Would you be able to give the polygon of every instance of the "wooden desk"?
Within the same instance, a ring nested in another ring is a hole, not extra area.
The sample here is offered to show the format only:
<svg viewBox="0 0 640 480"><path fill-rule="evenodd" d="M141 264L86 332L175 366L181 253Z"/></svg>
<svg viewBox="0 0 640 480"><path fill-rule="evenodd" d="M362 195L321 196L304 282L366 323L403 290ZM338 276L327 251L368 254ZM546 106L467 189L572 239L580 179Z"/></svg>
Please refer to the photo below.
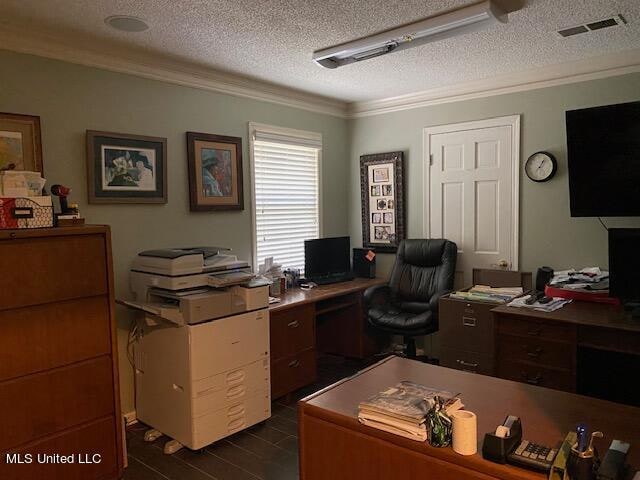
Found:
<svg viewBox="0 0 640 480"><path fill-rule="evenodd" d="M544 480L546 475L506 465L499 465L482 459L481 454L466 457L458 455L450 448L434 448L423 442L417 442L361 425L357 420L357 406L360 401L403 380L408 380L454 392L460 392L467 409L478 415L478 453L486 432L494 430L509 413L522 418L525 439L548 445L557 445L579 421L586 421L592 428L602 430L605 436L595 444L601 452L605 452L613 438L632 443L628 459L634 470L640 468L640 409L586 397L430 365L396 357L390 357L354 376L337 383L300 401L299 407L300 468L301 480L333 480L418 478L429 480Z"/></svg>
<svg viewBox="0 0 640 480"><path fill-rule="evenodd" d="M362 294L368 287L384 283L383 279L370 279L358 278L351 281L322 286L310 290L292 289L283 294L280 302L270 306L271 386L272 398L278 398L316 381L316 356L318 351L350 357L363 358L376 353L377 345L375 337L367 328L362 299Z"/></svg>
<svg viewBox="0 0 640 480"><path fill-rule="evenodd" d="M640 405L640 399L632 380L640 371L640 321L634 319L619 306L575 301L554 312L544 313L522 308L503 306L491 309L495 319L496 339L496 372L499 377L572 392L576 392ZM609 378L613 372L619 373L616 379ZM620 369L613 366L616 361L620 363ZM598 372L606 363L604 371Z"/></svg>

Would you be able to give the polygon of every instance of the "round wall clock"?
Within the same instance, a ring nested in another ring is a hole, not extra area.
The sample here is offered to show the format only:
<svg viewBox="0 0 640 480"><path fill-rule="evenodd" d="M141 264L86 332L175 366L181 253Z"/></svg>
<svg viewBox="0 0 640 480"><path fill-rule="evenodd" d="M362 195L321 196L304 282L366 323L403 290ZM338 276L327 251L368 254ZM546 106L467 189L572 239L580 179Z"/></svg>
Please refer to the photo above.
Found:
<svg viewBox="0 0 640 480"><path fill-rule="evenodd" d="M528 158L525 164L525 172L530 179L536 182L544 182L550 180L555 174L557 170L557 162L554 156L550 153L542 151L533 154Z"/></svg>

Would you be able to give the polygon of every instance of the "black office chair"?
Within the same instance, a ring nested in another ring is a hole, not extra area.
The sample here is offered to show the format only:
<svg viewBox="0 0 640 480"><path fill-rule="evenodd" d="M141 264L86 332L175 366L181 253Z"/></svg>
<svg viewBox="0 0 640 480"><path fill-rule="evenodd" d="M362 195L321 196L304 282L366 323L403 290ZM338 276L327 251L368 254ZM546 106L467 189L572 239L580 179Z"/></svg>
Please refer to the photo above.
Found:
<svg viewBox="0 0 640 480"><path fill-rule="evenodd" d="M407 357L415 358L416 354L415 336L432 334L438 330L438 299L453 289L454 278L457 255L457 245L453 242L443 239L411 239L402 241L398 247L396 259L388 284L370 287L364 294L369 324L376 329L389 333L404 336Z"/></svg>

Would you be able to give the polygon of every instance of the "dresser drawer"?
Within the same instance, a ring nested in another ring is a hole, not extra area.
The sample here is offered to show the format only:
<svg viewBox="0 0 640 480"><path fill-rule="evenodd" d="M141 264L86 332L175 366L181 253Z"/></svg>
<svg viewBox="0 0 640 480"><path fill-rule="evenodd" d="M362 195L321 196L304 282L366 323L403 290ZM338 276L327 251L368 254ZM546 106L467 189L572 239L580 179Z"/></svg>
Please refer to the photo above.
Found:
<svg viewBox="0 0 640 480"><path fill-rule="evenodd" d="M111 349L110 333L109 301L107 295L28 307L12 310L0 310L0 381L66 365L91 358L110 353Z"/></svg>
<svg viewBox="0 0 640 480"><path fill-rule="evenodd" d="M0 478L7 480L43 479L50 480L102 480L118 478L118 466L116 460L116 430L113 417L109 417L67 432L41 440L19 449L11 451L8 453L31 454L34 460L32 464L16 464L8 465L3 458L0 462ZM81 454L88 454L90 459L93 454L100 454L100 463L84 464L38 464L35 457L39 454L44 455L58 454L68 456Z"/></svg>
<svg viewBox="0 0 640 480"><path fill-rule="evenodd" d="M563 324L559 323L548 323L542 320L529 319L523 319L513 315L506 315L500 314L498 317L498 332L501 334L513 335L531 338L537 338L559 342L570 343L575 343L576 339L576 329L574 325Z"/></svg>
<svg viewBox="0 0 640 480"><path fill-rule="evenodd" d="M500 335L498 339L498 357L500 361L515 361L526 362L538 365L565 369L572 371L576 353L573 346L567 344L549 341L534 337L528 338L509 335Z"/></svg>
<svg viewBox="0 0 640 480"><path fill-rule="evenodd" d="M477 302L468 302L447 298L442 298L439 303L439 340L441 345L457 348L462 350L493 354L494 350L494 320L491 311L496 305Z"/></svg>
<svg viewBox="0 0 640 480"><path fill-rule="evenodd" d="M0 242L0 272L11 272L11 275L0 275L0 292L2 299L0 310L9 309L77 298L107 294L107 265L105 239L104 235L89 234L85 235L55 236L29 239L4 240Z"/></svg>
<svg viewBox="0 0 640 480"><path fill-rule="evenodd" d="M546 368L541 366L526 364L521 362L505 361L497 361L498 377L506 379L526 383L533 385L571 392L575 392L575 378L569 371Z"/></svg>
<svg viewBox="0 0 640 480"><path fill-rule="evenodd" d="M494 360L492 355L473 352L442 346L440 349L440 365L446 367L469 372L487 375L494 375Z"/></svg>
<svg viewBox="0 0 640 480"><path fill-rule="evenodd" d="M271 364L271 394L273 400L297 389L312 383L316 380L316 353L315 348L304 352L277 360Z"/></svg>
<svg viewBox="0 0 640 480"><path fill-rule="evenodd" d="M45 373L40 373L8 381L0 384L0 423L2 430L0 437L0 452L38 438L106 416L114 413L114 399L111 356L104 356L95 359Z"/></svg>
<svg viewBox="0 0 640 480"><path fill-rule="evenodd" d="M315 346L315 315L313 305L308 304L302 306L278 312L272 312L270 320L270 341L271 357L272 361L295 354Z"/></svg>

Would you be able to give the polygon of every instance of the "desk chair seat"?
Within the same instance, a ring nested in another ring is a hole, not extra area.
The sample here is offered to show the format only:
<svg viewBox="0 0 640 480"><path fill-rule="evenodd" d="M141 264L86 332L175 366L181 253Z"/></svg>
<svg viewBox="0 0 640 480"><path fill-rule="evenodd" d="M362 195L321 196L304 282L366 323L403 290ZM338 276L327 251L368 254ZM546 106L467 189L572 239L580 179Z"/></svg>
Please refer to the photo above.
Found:
<svg viewBox="0 0 640 480"><path fill-rule="evenodd" d="M402 241L398 249L395 264L388 284L372 287L366 290L364 294L369 324L376 329L392 334L403 335L407 346L406 354L410 357L415 356L415 337L435 333L438 329L438 299L453 288L457 251L456 243L442 239L413 239Z"/></svg>

